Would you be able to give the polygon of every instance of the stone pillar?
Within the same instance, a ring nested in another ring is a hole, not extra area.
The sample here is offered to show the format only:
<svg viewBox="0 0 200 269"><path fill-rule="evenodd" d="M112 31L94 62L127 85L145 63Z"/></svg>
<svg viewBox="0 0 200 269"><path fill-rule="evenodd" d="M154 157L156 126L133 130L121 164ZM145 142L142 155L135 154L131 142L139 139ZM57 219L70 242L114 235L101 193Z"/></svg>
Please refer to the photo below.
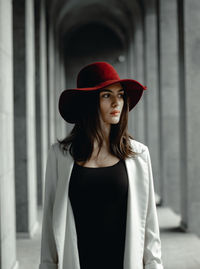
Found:
<svg viewBox="0 0 200 269"><path fill-rule="evenodd" d="M159 87L160 95L160 113L161 139L162 143L161 148L161 160L163 188L162 195L164 204L171 207L175 212L180 213L180 135L179 123L180 119L179 111L178 70L178 45L177 2L173 0L160 0L158 8L159 16L159 25L160 49L159 53L160 55L160 83Z"/></svg>
<svg viewBox="0 0 200 269"><path fill-rule="evenodd" d="M48 147L48 110L47 103L48 105L47 86L47 53L46 30L46 13L45 8L44 1L40 1L36 0L35 3L36 16L35 19L35 26L36 32L35 30L36 39L35 37L36 45L36 79L36 99L37 97L36 106L36 124L37 138L36 142L37 146L37 167L38 199L38 204L42 204L43 185L45 173L47 157Z"/></svg>
<svg viewBox="0 0 200 269"><path fill-rule="evenodd" d="M65 136L63 138L62 133L62 122L58 109L58 102L61 91L62 91L61 86L60 76L61 68L60 58L59 51L59 38L56 33L55 40L55 64L54 62L55 68L55 74L54 72L55 82L54 86L55 96L54 102L55 116L56 134L56 139L63 139Z"/></svg>
<svg viewBox="0 0 200 269"><path fill-rule="evenodd" d="M128 71L127 78L134 79L135 77L135 73L134 56L134 25L133 20L131 16L129 16L129 21L130 25L129 27L127 36L128 40L128 45L127 43L128 49L127 57L128 65ZM135 123L136 125L135 121L134 112L131 111L129 114L128 126L128 130L131 135L135 138L136 130L134 129Z"/></svg>
<svg viewBox="0 0 200 269"><path fill-rule="evenodd" d="M130 23L130 28L128 32L128 43L129 41L128 46L128 60L127 58L128 64L128 75L127 77L132 79L133 78L135 74L134 57L134 32L133 21L130 17L129 21Z"/></svg>
<svg viewBox="0 0 200 269"><path fill-rule="evenodd" d="M39 206L42 202L42 191L43 187L42 186L42 157L41 148L42 144L41 139L41 116L40 95L41 86L40 69L40 37L41 17L40 11L41 7L40 2L39 0L35 0L35 73L36 79L35 77L36 98L36 142L37 162L37 196L38 204Z"/></svg>
<svg viewBox="0 0 200 269"><path fill-rule="evenodd" d="M14 45L14 112L15 148L15 170L16 180L15 184L16 190L16 215L18 236L32 236L37 226L37 200L36 177L36 158L35 113L35 69L34 46L34 12L33 1L23 0L13 1L13 13Z"/></svg>
<svg viewBox="0 0 200 269"><path fill-rule="evenodd" d="M182 24L180 20L179 21L180 29L183 43L181 47L183 52L180 58L180 63L182 67L180 70L181 80L180 95L182 106L182 111L185 111L184 115L185 117L183 126L186 131L186 136L183 132L180 137L182 142L186 141L186 143L182 144L183 166L182 168L186 175L181 183L184 188L182 190L182 225L190 231L194 232L200 236L200 198L199 194L200 192L199 169L200 129L200 120L199 116L200 112L200 108L199 104L200 100L200 92L199 88L200 82L200 18L199 14L200 8L200 2L197 0L192 1L186 0L184 1L179 1L179 15L182 20Z"/></svg>
<svg viewBox="0 0 200 269"><path fill-rule="evenodd" d="M134 26L135 24L134 31L134 64L135 74L134 78L144 85L144 33L142 15L141 10L138 10L138 12L135 12L134 21ZM145 119L145 102L146 102L145 98L146 92L144 92L142 97L138 104L136 106L131 113L134 121L134 134L133 134L135 139L143 143L146 143L145 132L146 128Z"/></svg>
<svg viewBox="0 0 200 269"><path fill-rule="evenodd" d="M137 132L134 127L135 127L136 123L135 122L135 116L133 111L131 111L130 113L129 111L128 126L128 131L133 138L135 138L136 132ZM133 74L130 69L130 74L132 74L132 75L127 76L132 79L134 78L134 76ZM131 46L132 44L132 49L133 51L133 47L132 43L128 46ZM132 64L133 66L133 62L132 60L130 64ZM131 54L133 54L132 52ZM131 56L130 58L132 58Z"/></svg>
<svg viewBox="0 0 200 269"><path fill-rule="evenodd" d="M16 253L16 240L15 211L14 170L14 141L13 98L13 69L12 26L12 0L0 0L0 73L0 161L0 233L0 268L6 269L17 268Z"/></svg>
<svg viewBox="0 0 200 269"><path fill-rule="evenodd" d="M160 151L160 147L159 120L160 111L159 110L159 102L158 79L158 57L157 34L157 19L156 4L156 0L146 1L145 2L145 44L146 66L145 68L146 72L146 81L147 89L146 93L147 99L146 97L147 123L147 143L149 147L150 152L152 161L152 166L155 184L155 190L157 194L160 194L161 177L160 176L160 159L159 155Z"/></svg>
<svg viewBox="0 0 200 269"><path fill-rule="evenodd" d="M54 143L56 139L55 122L55 46L54 42L55 42L54 38L54 34L53 29L51 23L50 23L48 31L48 57L49 63L48 61L49 68L48 72L49 88L49 100L48 98L49 104L49 129L49 144L50 144Z"/></svg>
<svg viewBox="0 0 200 269"><path fill-rule="evenodd" d="M56 115L56 120L59 124L59 129L57 137L59 140L60 138L62 139L66 137L67 133L67 125L63 119L61 117L59 113L58 106L58 102L61 92L66 89L65 73L64 60L64 49L59 37L57 37L58 43L57 49L58 53L57 55L58 59L58 68L59 72L57 73L57 77L56 82L57 80L56 95L57 96L56 99L55 109Z"/></svg>

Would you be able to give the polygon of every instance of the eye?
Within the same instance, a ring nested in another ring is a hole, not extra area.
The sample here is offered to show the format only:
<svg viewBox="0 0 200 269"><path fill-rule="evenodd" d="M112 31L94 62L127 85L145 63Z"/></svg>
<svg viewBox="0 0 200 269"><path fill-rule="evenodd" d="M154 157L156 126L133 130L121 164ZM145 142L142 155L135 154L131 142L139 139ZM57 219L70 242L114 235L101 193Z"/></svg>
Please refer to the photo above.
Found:
<svg viewBox="0 0 200 269"><path fill-rule="evenodd" d="M107 93L106 94L102 94L102 97L107 98L111 95Z"/></svg>
<svg viewBox="0 0 200 269"><path fill-rule="evenodd" d="M121 93L120 92L119 97L123 98L124 94L125 93Z"/></svg>

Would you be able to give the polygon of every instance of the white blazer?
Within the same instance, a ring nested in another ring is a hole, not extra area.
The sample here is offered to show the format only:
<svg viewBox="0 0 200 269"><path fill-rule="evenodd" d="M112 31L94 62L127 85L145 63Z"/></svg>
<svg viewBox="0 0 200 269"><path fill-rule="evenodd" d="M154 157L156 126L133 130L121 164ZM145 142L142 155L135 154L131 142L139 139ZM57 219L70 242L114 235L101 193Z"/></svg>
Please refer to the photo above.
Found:
<svg viewBox="0 0 200 269"><path fill-rule="evenodd" d="M125 244L124 261L124 269L163 269L161 257L161 246L158 221L157 216L154 192L154 188L150 154L147 146L135 140L131 140L133 150L139 154L135 157L127 158L125 162L127 170L129 186L128 191L127 216ZM45 183L45 194L42 225L41 254L39 269L80 269L79 257L77 243L77 237L73 213L68 193L69 182L74 161L69 152L64 153L60 150L58 142L51 146L49 151L46 170Z"/></svg>

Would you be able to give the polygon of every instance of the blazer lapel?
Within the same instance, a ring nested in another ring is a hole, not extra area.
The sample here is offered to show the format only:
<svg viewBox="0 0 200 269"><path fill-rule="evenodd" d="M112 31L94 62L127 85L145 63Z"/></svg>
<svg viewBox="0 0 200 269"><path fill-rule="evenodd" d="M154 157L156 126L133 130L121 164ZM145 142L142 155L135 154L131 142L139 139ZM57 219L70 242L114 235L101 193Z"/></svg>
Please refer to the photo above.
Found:
<svg viewBox="0 0 200 269"><path fill-rule="evenodd" d="M56 192L54 205L53 212L53 228L55 237L55 241L56 241L59 259L59 268L62 268L64 246L65 242L65 236L66 222L68 203L68 190L69 182L74 162L72 158L69 153L67 154L59 154L58 157L58 178Z"/></svg>
<svg viewBox="0 0 200 269"><path fill-rule="evenodd" d="M147 201L146 203L147 195L147 185L144 181L144 163L142 159L136 157L135 159L131 158L126 159L125 163L126 165L128 175L129 185L128 193L127 210L126 236L125 241L124 264L124 269L143 268L143 266L141 263L143 255L143 243L145 227L145 221L146 209ZM144 189L144 185L146 185Z"/></svg>

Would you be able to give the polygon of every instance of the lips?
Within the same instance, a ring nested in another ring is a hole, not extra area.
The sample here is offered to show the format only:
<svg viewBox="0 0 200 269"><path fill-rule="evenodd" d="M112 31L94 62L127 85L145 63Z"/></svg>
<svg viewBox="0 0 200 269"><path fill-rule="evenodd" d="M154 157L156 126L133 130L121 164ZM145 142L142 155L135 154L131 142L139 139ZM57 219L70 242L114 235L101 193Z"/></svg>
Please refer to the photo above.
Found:
<svg viewBox="0 0 200 269"><path fill-rule="evenodd" d="M109 114L116 115L120 113L120 111L119 110L115 110L113 111Z"/></svg>

